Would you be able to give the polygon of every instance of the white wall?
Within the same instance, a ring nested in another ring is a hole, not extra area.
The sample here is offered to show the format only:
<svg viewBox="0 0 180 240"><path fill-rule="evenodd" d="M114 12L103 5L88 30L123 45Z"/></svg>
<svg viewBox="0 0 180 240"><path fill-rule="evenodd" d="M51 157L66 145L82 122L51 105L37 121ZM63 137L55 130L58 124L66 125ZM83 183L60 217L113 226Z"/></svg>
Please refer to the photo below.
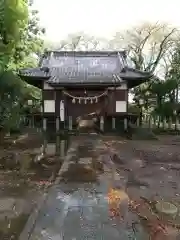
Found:
<svg viewBox="0 0 180 240"><path fill-rule="evenodd" d="M118 113L123 112L127 112L127 102L125 101L116 101L116 112Z"/></svg>
<svg viewBox="0 0 180 240"><path fill-rule="evenodd" d="M48 84L49 83L44 82L43 85L43 89L48 90L49 89L53 89L51 90L55 89Z"/></svg>
<svg viewBox="0 0 180 240"><path fill-rule="evenodd" d="M44 112L47 113L55 113L55 100L44 100Z"/></svg>

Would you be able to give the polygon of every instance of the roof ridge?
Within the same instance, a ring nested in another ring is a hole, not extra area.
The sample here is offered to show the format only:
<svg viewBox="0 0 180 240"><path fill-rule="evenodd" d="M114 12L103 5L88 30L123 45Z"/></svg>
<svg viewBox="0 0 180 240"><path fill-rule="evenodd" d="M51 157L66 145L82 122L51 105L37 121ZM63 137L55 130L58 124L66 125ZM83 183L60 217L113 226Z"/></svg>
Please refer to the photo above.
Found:
<svg viewBox="0 0 180 240"><path fill-rule="evenodd" d="M124 55L125 53L126 55L126 50L85 50L87 51L81 50L77 50L79 51L73 50L48 50L44 51L44 54L49 54L53 53L62 54L71 54L69 55L79 54L86 55L90 54L95 55L93 54L102 55L117 55L119 53Z"/></svg>

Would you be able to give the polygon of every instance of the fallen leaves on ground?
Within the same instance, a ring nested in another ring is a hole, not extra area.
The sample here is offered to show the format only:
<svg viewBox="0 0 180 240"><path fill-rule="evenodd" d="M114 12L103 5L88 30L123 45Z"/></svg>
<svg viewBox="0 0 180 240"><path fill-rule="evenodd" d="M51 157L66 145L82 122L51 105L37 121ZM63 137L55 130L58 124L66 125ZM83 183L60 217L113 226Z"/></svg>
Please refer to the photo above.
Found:
<svg viewBox="0 0 180 240"><path fill-rule="evenodd" d="M122 190L110 188L108 194L108 200L110 216L112 218L118 218L123 221L124 213L125 211L129 211L128 210L123 208L125 207L123 203L128 203L129 207L129 209L133 212L137 214L141 222L145 228L149 233L152 240L175 240L178 235L178 230L171 224L168 225L168 222L163 222L163 220L155 213L149 205L154 203L150 201L149 202L144 199L140 199L137 201L132 201L130 200L128 195Z"/></svg>
<svg viewBox="0 0 180 240"><path fill-rule="evenodd" d="M110 217L121 217L119 218L123 219L125 211L127 211L127 209L125 209L125 205L129 206L128 205L129 201L129 197L128 196L125 192L125 191L117 189L110 188L107 197L108 197L108 201L109 207Z"/></svg>
<svg viewBox="0 0 180 240"><path fill-rule="evenodd" d="M130 209L138 215L144 227L146 228L150 235L152 240L162 240L160 239L167 240L175 240L178 235L178 230L169 223L168 222L164 222L155 212L153 212L149 204L144 200L142 199L138 201L131 201L129 205Z"/></svg>

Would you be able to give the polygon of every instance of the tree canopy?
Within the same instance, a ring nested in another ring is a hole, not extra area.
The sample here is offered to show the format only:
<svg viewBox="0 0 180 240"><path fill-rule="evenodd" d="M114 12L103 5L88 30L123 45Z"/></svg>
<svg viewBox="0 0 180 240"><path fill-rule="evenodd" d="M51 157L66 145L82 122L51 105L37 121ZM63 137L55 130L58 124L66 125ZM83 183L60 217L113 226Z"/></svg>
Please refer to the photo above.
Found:
<svg viewBox="0 0 180 240"><path fill-rule="evenodd" d="M25 29L28 22L28 5L26 1L22 0L7 0L3 1L0 1L0 73L4 71L4 70L7 66L10 60L12 52L19 41L21 37L21 32Z"/></svg>
<svg viewBox="0 0 180 240"><path fill-rule="evenodd" d="M13 120L20 118L23 113L23 109L26 105L26 101L28 98L41 98L40 90L28 85L17 76L16 72L19 68L32 67L36 66L38 56L43 50L43 35L45 31L39 24L38 11L34 10L32 4L25 0L6 0L4 1L0 1L0 100L0 129L6 129L10 128L15 121Z"/></svg>

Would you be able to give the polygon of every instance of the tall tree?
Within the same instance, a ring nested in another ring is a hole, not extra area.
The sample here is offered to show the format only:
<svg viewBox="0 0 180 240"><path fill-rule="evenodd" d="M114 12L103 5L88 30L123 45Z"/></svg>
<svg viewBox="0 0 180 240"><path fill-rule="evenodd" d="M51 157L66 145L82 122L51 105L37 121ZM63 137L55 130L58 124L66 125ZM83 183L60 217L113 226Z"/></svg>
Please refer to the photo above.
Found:
<svg viewBox="0 0 180 240"><path fill-rule="evenodd" d="M165 24L156 23L156 24L145 23L137 26L128 30L123 33L121 32L117 32L114 38L110 42L110 48L117 49L125 48L128 52L129 57L133 62L136 68L140 70L145 70L154 72L162 59L168 54L169 54L169 50L173 51L172 50L175 46L175 42L177 35L177 29L169 27Z"/></svg>
<svg viewBox="0 0 180 240"><path fill-rule="evenodd" d="M45 29L41 27L40 26L39 22L38 11L33 9L33 4L31 1L29 4L29 12L28 23L25 29L20 29L20 38L12 52L12 56L9 65L10 68L16 70L20 68L29 67L33 67L38 64L37 63L38 56L43 52L43 44L44 42L43 38L45 31Z"/></svg>
<svg viewBox="0 0 180 240"><path fill-rule="evenodd" d="M0 3L0 73L2 73L8 64L11 57L12 51L16 45L19 41L21 36L21 33L26 27L28 19L28 6L26 1L24 0L4 0L6 1L1 0Z"/></svg>
<svg viewBox="0 0 180 240"><path fill-rule="evenodd" d="M24 0L10 0L2 1L0 0L0 8L4 15L0 15L0 67L1 65L0 74L0 130L5 130L11 128L16 121L14 119L19 119L23 109L24 105L24 100L26 100L28 96L40 95L37 90L29 86L20 79L15 73L16 70L21 67L32 67L35 63L35 59L33 55L37 55L41 52L43 47L43 43L42 36L45 30L39 27L38 12L33 9L31 5L32 4L28 5L28 1Z"/></svg>

